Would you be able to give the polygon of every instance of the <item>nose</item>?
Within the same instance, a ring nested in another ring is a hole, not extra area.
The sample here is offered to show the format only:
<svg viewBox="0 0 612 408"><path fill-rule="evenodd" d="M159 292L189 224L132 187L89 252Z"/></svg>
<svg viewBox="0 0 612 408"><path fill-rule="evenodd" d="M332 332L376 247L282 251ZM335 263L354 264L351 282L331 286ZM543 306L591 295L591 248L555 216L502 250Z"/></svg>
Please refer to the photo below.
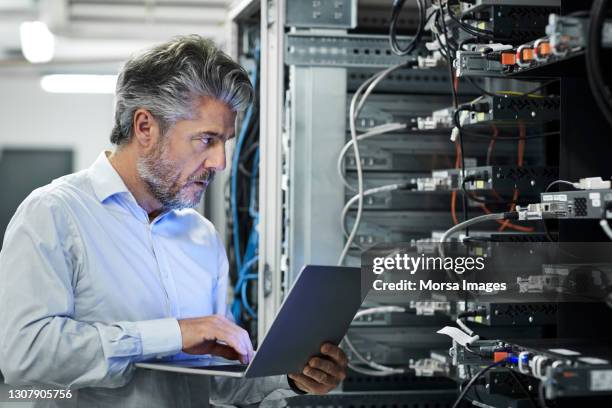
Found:
<svg viewBox="0 0 612 408"><path fill-rule="evenodd" d="M212 168L216 171L223 171L226 167L226 154L225 143L217 143L213 148L209 150L209 154L210 153L205 161L205 167Z"/></svg>

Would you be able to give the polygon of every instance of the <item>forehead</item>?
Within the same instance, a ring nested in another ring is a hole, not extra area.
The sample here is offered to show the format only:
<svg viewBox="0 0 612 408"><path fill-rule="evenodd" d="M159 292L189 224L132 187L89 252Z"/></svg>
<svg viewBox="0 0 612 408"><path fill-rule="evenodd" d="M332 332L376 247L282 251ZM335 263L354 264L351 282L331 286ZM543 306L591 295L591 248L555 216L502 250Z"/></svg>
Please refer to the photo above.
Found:
<svg viewBox="0 0 612 408"><path fill-rule="evenodd" d="M236 117L236 113L232 110L228 104L215 98L205 96L196 99L194 108L195 116L193 120L200 125L205 125L210 131L214 131L215 133L224 134L229 131L233 130Z"/></svg>

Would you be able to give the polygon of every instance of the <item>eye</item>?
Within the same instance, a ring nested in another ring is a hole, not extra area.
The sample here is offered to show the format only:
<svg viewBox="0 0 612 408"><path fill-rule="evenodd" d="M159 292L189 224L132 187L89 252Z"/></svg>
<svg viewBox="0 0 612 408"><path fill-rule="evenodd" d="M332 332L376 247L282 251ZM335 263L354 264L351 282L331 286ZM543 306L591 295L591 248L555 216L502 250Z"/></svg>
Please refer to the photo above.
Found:
<svg viewBox="0 0 612 408"><path fill-rule="evenodd" d="M204 136L200 138L200 140L204 145L208 145L212 143L213 143L214 139L213 137L208 136Z"/></svg>

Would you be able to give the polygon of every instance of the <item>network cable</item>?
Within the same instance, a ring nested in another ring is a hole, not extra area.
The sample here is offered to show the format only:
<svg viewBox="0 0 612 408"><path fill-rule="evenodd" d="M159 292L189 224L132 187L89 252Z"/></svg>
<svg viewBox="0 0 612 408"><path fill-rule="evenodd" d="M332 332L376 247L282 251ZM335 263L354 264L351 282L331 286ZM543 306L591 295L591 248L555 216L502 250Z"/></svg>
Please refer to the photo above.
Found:
<svg viewBox="0 0 612 408"><path fill-rule="evenodd" d="M502 365L507 363L507 358L494 363L480 370L477 374L472 377L468 383L461 392L457 399L451 408L458 408L466 396L468 391L472 388L476 381L489 371L494 368Z"/></svg>
<svg viewBox="0 0 612 408"><path fill-rule="evenodd" d="M414 50L421 40L423 35L425 26L431 15L426 19L426 5L424 4L424 0L416 0L419 16L417 30L414 36L404 48L401 47L397 39L396 31L397 29L397 24L401 10L406 0L393 0L389 29L389 44L393 53L397 55L404 56L409 54L414 51Z"/></svg>
<svg viewBox="0 0 612 408"><path fill-rule="evenodd" d="M257 230L259 216L256 207L258 170L259 170L259 151L257 138L259 133L259 124L256 111L257 96L255 96L248 107L238 136L232 158L232 167L230 175L230 199L233 255L236 268L236 282L234 286L234 298L231 307L232 314L236 323L241 323L243 311L254 320L258 317L248 300L248 282L257 280L258 250L259 236ZM243 243L240 228L243 223L239 209L239 199L248 199L247 222L250 227L246 235L246 242L242 253ZM256 95L258 91L258 80L260 51L257 43L254 52L255 64L251 79ZM244 163L252 156L251 172L245 171ZM244 185L245 175L248 179L248 186ZM241 188L238 187L240 177Z"/></svg>
<svg viewBox="0 0 612 408"><path fill-rule="evenodd" d="M352 353L352 356L357 358L362 363L363 363L372 369L364 369L349 362L349 367L356 372L366 375L377 376L385 376L405 373L407 369L387 366L372 361L367 359L354 347L347 334L342 341L348 346ZM376 314L389 313L405 313L406 311L405 307L393 306L378 306L359 311L355 316L354 320L358 319L364 316Z"/></svg>
<svg viewBox="0 0 612 408"><path fill-rule="evenodd" d="M486 221L497 220L518 220L518 212L504 212L502 213L493 213L481 215L465 221L458 224L452 227L445 232L442 236L440 240L441 243L447 242L450 237L459 231L463 230L475 224L481 223Z"/></svg>
<svg viewBox="0 0 612 408"><path fill-rule="evenodd" d="M415 188L417 184L409 183L397 183L369 189L363 192L363 197L371 195L394 191L402 189ZM341 216L341 227L343 231L345 238L349 236L346 226L346 218L349 211L355 202L359 199L359 195L357 194L350 199L345 205L342 211Z"/></svg>
<svg viewBox="0 0 612 408"><path fill-rule="evenodd" d="M399 123L390 123L381 125L371 128L366 132L358 136L356 140L361 141L372 137L381 135L400 130L406 129L408 125ZM353 140L349 140L344 146L340 152L337 162L337 168L338 174L345 187L352 191L356 191L356 188L347 181L344 172L344 158L349 149L353 146Z"/></svg>
<svg viewBox="0 0 612 408"><path fill-rule="evenodd" d="M359 197L357 201L357 211L354 225L342 251L339 257L337 264L342 265L357 233L361 220L363 209L363 176L362 165L359 151L357 130L356 127L356 120L367 98L378 84L391 73L399 69L415 64L415 61L408 61L397 64L377 73L364 82L357 90L352 98L349 109L349 126L355 159L357 178L357 193Z"/></svg>

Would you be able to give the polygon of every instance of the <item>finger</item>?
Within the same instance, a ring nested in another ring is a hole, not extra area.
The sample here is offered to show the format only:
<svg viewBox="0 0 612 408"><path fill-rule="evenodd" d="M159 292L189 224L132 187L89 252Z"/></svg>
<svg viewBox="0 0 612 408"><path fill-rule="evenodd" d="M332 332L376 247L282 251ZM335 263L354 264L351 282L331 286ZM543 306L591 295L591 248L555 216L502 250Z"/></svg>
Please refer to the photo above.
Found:
<svg viewBox="0 0 612 408"><path fill-rule="evenodd" d="M336 363L345 368L346 368L348 364L348 360L345 353L337 346L330 343L324 343L321 347L321 353L332 358Z"/></svg>
<svg viewBox="0 0 612 408"><path fill-rule="evenodd" d="M235 330L235 334L242 345L245 353L245 359L247 363L251 361L253 354L253 347L247 331L232 323L233 330Z"/></svg>
<svg viewBox="0 0 612 408"><path fill-rule="evenodd" d="M240 360L240 355L231 347L217 343L215 343L210 349L209 353L213 355L219 356L231 360Z"/></svg>
<svg viewBox="0 0 612 408"><path fill-rule="evenodd" d="M225 328L221 328L218 338L220 340L227 344L230 347L235 350L241 363L245 364L248 363L248 352L240 337L233 330Z"/></svg>
<svg viewBox="0 0 612 408"><path fill-rule="evenodd" d="M183 351L189 354L202 355L214 355L223 357L232 360L237 360L239 356L234 349L225 345L218 343L214 341L204 341L203 343L187 349Z"/></svg>
<svg viewBox="0 0 612 408"><path fill-rule="evenodd" d="M296 384L299 388L309 393L318 394L322 394L328 391L327 387L306 376L302 374L291 374L290 377Z"/></svg>
<svg viewBox="0 0 612 408"><path fill-rule="evenodd" d="M338 365L331 361L327 359L317 357L313 357L307 362L310 367L318 369L330 375L335 376L341 372Z"/></svg>
<svg viewBox="0 0 612 408"><path fill-rule="evenodd" d="M325 385L336 385L339 381L332 376L318 369L310 367L311 366L306 366L302 372L306 376L316 381L317 383Z"/></svg>
<svg viewBox="0 0 612 408"><path fill-rule="evenodd" d="M247 353L247 357L249 362L252 360L254 353L253 345L247 331L243 329L241 329L243 336Z"/></svg>
<svg viewBox="0 0 612 408"><path fill-rule="evenodd" d="M234 347L241 357L240 361L245 364L250 362L254 353L252 344L249 337L247 332L243 329L235 324L224 318L222 325L227 333L227 337L231 338L231 342L227 343Z"/></svg>

